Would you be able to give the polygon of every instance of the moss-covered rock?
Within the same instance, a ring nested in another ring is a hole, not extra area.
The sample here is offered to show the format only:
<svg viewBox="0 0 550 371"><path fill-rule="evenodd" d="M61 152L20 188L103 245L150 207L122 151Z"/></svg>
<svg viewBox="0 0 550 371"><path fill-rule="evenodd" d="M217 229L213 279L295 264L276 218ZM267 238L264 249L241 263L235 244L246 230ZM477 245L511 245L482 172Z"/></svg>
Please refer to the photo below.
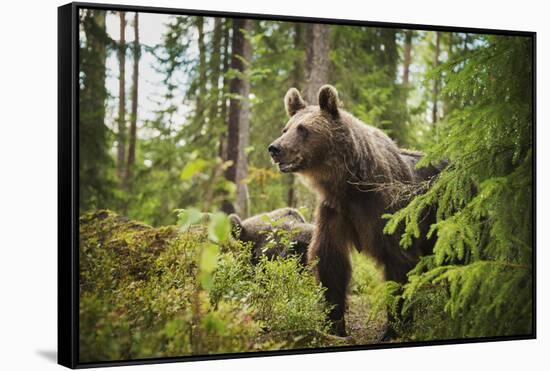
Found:
<svg viewBox="0 0 550 371"><path fill-rule="evenodd" d="M116 283L125 276L129 275L134 279L146 279L154 260L162 252L166 250L171 240L175 239L178 234L176 228L170 226L166 227L156 228L129 219L118 215L108 210L101 210L85 214L80 217L80 268L81 275L80 280L81 288L86 287L91 283L95 284L102 278L112 277L111 283ZM96 263L104 262L107 257L112 258L111 262L116 266L101 266ZM98 287L94 286L91 290L96 291ZM107 272L105 268L110 268Z"/></svg>

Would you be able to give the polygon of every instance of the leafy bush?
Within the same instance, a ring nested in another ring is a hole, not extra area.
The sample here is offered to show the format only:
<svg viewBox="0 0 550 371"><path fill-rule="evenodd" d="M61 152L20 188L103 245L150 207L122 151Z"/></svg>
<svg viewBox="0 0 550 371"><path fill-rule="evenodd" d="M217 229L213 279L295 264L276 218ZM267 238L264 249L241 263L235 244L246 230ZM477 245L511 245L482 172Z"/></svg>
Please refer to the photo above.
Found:
<svg viewBox="0 0 550 371"><path fill-rule="evenodd" d="M307 334L313 336L313 341L317 344L316 336L327 331L326 317L328 313L327 306L323 300L323 289L309 272L300 268L298 257L291 257L284 259L269 260L264 257L256 268L254 278L254 283L251 295L251 302L258 314L258 318L266 329L275 336L285 338L292 335L297 336Z"/></svg>
<svg viewBox="0 0 550 371"><path fill-rule="evenodd" d="M296 258L281 260L263 260L256 266L250 265L250 246L230 239L224 214L208 215L208 225L201 224L205 217L190 210L179 212L180 228L172 227L153 228L127 219L105 210L83 215L80 219L80 358L82 362L198 354L208 354L316 346L326 341L326 309L322 289L308 271L300 267Z"/></svg>
<svg viewBox="0 0 550 371"><path fill-rule="evenodd" d="M255 266L251 265L250 246L239 242L234 242L231 252L222 255L214 275L214 284L209 296L216 305L221 301L231 301L240 303L254 309L254 317L261 325L264 332L269 333L269 337L283 342L288 346L302 345L311 346L319 345L324 333L328 330L326 318L328 311L323 294L324 290L316 281L309 271L300 265L298 256L292 256L271 260L263 256Z"/></svg>

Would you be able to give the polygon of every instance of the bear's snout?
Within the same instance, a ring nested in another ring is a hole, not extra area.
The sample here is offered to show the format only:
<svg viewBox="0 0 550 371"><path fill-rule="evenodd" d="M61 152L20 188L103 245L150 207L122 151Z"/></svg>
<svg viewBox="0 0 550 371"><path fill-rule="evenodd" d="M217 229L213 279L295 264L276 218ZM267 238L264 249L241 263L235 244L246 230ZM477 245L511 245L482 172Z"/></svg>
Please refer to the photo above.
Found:
<svg viewBox="0 0 550 371"><path fill-rule="evenodd" d="M270 154L273 158L276 158L281 152L282 151L280 145L273 143L268 146L268 150Z"/></svg>

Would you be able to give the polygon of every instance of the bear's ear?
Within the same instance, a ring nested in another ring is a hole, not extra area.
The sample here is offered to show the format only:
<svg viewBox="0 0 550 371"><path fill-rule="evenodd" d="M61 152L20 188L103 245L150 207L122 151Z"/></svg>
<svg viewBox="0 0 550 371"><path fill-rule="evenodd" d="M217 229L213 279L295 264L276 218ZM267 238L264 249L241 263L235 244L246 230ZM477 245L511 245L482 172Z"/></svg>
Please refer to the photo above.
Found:
<svg viewBox="0 0 550 371"><path fill-rule="evenodd" d="M327 112L335 117L338 116L338 108L339 104L338 93L334 87L330 85L323 85L319 90L318 97L319 105L320 109Z"/></svg>
<svg viewBox="0 0 550 371"><path fill-rule="evenodd" d="M300 110L306 108L306 103L302 98L299 91L295 88L290 88L287 92L284 99L285 107L287 113L289 117L293 116Z"/></svg>
<svg viewBox="0 0 550 371"><path fill-rule="evenodd" d="M231 226L231 232L233 237L238 239L240 236L243 227L242 226L242 222L240 218L237 214L232 213L228 216Z"/></svg>

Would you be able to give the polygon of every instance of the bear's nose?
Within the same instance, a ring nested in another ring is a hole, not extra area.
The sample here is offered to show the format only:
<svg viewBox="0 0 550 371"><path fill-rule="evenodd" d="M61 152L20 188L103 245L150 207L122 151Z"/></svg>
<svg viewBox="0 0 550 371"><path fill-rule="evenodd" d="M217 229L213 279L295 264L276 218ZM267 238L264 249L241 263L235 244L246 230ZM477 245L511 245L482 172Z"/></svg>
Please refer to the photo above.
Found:
<svg viewBox="0 0 550 371"><path fill-rule="evenodd" d="M280 146L274 144L270 144L272 145L269 145L268 150L270 152L271 156L275 156L279 154L281 151L281 150Z"/></svg>

